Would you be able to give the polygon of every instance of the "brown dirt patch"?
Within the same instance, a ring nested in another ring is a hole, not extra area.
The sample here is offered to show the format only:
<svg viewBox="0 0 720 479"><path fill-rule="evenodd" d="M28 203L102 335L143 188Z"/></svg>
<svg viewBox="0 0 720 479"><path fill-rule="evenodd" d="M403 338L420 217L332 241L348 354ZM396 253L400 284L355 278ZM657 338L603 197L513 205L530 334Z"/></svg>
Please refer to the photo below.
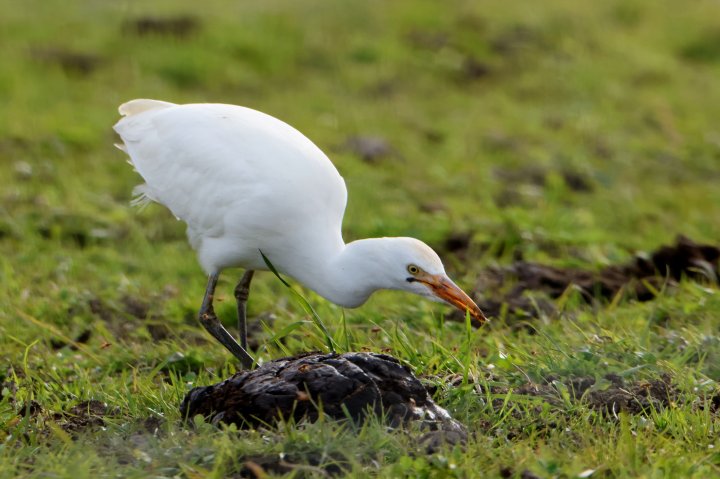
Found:
<svg viewBox="0 0 720 479"><path fill-rule="evenodd" d="M498 168L494 170L494 176L504 186L495 197L495 202L502 207L518 204L522 204L526 201L519 192L518 185L528 185L539 188L546 188L552 175L557 175L569 190L576 193L591 193L595 188L594 182L591 177L578 171L562 167L554 169L537 166L527 166L516 168ZM507 149L511 150L521 148L519 142L509 137L497 136L487 139L493 149Z"/></svg>
<svg viewBox="0 0 720 479"><path fill-rule="evenodd" d="M65 411L54 413L46 409L34 399L19 406L16 411L17 416L43 420L50 420L54 422L64 430L70 433L77 433L85 429L101 427L105 426L105 416L112 414L106 403L96 400L89 400L81 402Z"/></svg>
<svg viewBox="0 0 720 479"><path fill-rule="evenodd" d="M61 339L55 338L50 339L50 345L52 349L57 350L61 349L66 346L73 350L78 350L78 344L86 344L92 336L92 331L89 329L84 329L73 341L69 342Z"/></svg>
<svg viewBox="0 0 720 479"><path fill-rule="evenodd" d="M328 458L319 453L305 456L285 455L281 457L277 455L270 455L247 457L244 461L243 465L238 474L231 477L252 478L265 478L268 474L279 475L293 473L293 477L317 477L315 476L326 477L336 476L348 473L349 465L345 457Z"/></svg>
<svg viewBox="0 0 720 479"><path fill-rule="evenodd" d="M94 54L67 50L59 48L38 48L31 51L31 54L34 59L46 64L59 66L65 73L81 76L87 76L91 74L103 63L103 59L99 56Z"/></svg>
<svg viewBox="0 0 720 479"><path fill-rule="evenodd" d="M197 17L189 15L178 15L165 17L145 16L127 20L123 25L123 30L125 33L132 34L139 36L148 36L152 35L161 36L169 36L177 38L185 38L195 33L199 30L201 25L200 21Z"/></svg>
<svg viewBox="0 0 720 479"><path fill-rule="evenodd" d="M470 80L478 80L487 77L493 73L493 69L489 63L478 59L472 56L468 56L463 61L461 70L463 79Z"/></svg>
<svg viewBox="0 0 720 479"><path fill-rule="evenodd" d="M498 168L494 170L494 176L499 180L516 188L518 184L531 184L537 186L545 186L548 180L548 176L555 171L537 166L527 166L519 168ZM562 168L556 172L571 190L577 192L590 192L594 190L592 180L587 176L577 171Z"/></svg>
<svg viewBox="0 0 720 479"><path fill-rule="evenodd" d="M632 414L640 414L648 411L665 409L677 399L678 391L672 384L669 376L665 376L659 379L650 381L641 381L625 386L613 386L605 390L593 391L587 395L587 401L592 408L607 414L614 415L620 412L626 412Z"/></svg>
<svg viewBox="0 0 720 479"><path fill-rule="evenodd" d="M18 388L16 383L10 379L8 373L8 377L0 377L0 399L8 397L10 403L14 403L15 399L15 395Z"/></svg>
<svg viewBox="0 0 720 479"><path fill-rule="evenodd" d="M526 469L519 473L519 475L516 475L515 471L511 466L500 467L499 474L503 479L507 479L517 477L521 479L539 479L541 478L530 471Z"/></svg>
<svg viewBox="0 0 720 479"><path fill-rule="evenodd" d="M524 261L517 261L509 266L490 268L481 273L472 295L488 317L499 317L506 308L509 316L519 318L553 314L555 306L546 298L555 299L561 297L572 286L586 302L607 301L620 295L646 302L655 298L656 293L684 278L716 284L720 282L720 247L697 243L686 237L679 235L674 245L662 246L648 255L638 256L632 261L625 264L608 266L598 271L575 268L562 268ZM452 314L448 319L465 320L460 315ZM529 295L525 292L541 292L543 296Z"/></svg>
<svg viewBox="0 0 720 479"><path fill-rule="evenodd" d="M36 417L43 412L43 408L36 400L31 400L25 403L18 408L17 414L22 417Z"/></svg>
<svg viewBox="0 0 720 479"><path fill-rule="evenodd" d="M163 290L162 292L152 294L149 300L142 299L131 295L125 295L120 298L118 304L112 304L98 297L88 299L87 306L92 314L107 324L109 330L119 339L130 338L141 324L131 319L140 320L147 329L153 340L157 341L165 339L171 335L172 331L166 318L156 312L159 309L153 306L153 302L162 302L170 296L172 292Z"/></svg>
<svg viewBox="0 0 720 479"><path fill-rule="evenodd" d="M88 400L80 403L74 406L67 411L62 413L55 413L54 418L59 424L61 428L68 432L75 433L90 428L96 428L105 426L105 416L109 414L109 409L107 404L97 400Z"/></svg>
<svg viewBox="0 0 720 479"><path fill-rule="evenodd" d="M366 163L372 164L376 164L383 160L397 155L397 154L387 140L379 136L367 135L350 136L340 147L340 151L347 151L355 155Z"/></svg>
<svg viewBox="0 0 720 479"><path fill-rule="evenodd" d="M608 373L598 385L594 377L571 377L561 380L550 377L541 383L527 382L516 388L496 387L490 389L490 394L503 396L511 392L515 395L537 397L550 404L558 407L564 405L563 388L569 393L571 401L585 404L604 415L614 416L621 412L636 415L664 409L678 401L679 391L673 383L670 375L666 374L659 378L651 380L626 381L618 375ZM496 407L506 407L503 399L497 399L492 403Z"/></svg>

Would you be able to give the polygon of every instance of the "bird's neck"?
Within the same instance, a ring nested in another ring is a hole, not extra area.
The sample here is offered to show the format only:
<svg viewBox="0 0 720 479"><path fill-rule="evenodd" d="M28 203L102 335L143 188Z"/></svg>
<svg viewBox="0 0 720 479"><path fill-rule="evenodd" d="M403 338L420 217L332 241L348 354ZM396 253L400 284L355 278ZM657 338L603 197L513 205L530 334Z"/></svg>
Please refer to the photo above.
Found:
<svg viewBox="0 0 720 479"><path fill-rule="evenodd" d="M391 287L392 281L387 277L383 251L383 238L374 238L354 241L340 246L329 256L326 251L322 257L314 258L313 265L308 265L291 275L297 280L317 293L332 302L341 306L352 308L362 305L374 291Z"/></svg>

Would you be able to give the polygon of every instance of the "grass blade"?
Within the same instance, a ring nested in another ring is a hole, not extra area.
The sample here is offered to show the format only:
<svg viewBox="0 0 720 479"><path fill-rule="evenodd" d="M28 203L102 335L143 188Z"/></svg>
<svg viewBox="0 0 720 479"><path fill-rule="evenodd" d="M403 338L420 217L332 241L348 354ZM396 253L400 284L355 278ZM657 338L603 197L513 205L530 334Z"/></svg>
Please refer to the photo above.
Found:
<svg viewBox="0 0 720 479"><path fill-rule="evenodd" d="M327 346L329 350L335 352L337 347L336 343L331 336L328 330L317 313L312 306L302 294L297 291L282 277L274 266L260 249L260 253L265 263L269 269L290 291L300 304L305 311L311 318L318 329L322 332Z"/></svg>

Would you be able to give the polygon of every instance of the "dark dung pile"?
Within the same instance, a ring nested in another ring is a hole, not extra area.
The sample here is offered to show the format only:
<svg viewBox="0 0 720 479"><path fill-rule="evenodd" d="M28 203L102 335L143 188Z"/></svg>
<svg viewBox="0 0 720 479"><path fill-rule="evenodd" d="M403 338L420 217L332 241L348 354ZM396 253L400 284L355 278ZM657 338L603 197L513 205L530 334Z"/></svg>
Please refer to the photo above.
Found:
<svg viewBox="0 0 720 479"><path fill-rule="evenodd" d="M373 414L386 419L391 426L399 426L412 421L419 421L430 429L440 431L461 441L466 435L464 427L433 402L424 386L407 367L391 356L372 353L351 352L342 354L309 353L271 361L253 370L240 372L219 384L191 389L181 404L181 412L187 419L199 414L214 422L233 423L241 427L251 427L264 424L273 425L278 419L317 420L321 410L325 415L335 419L349 419L360 421Z"/></svg>

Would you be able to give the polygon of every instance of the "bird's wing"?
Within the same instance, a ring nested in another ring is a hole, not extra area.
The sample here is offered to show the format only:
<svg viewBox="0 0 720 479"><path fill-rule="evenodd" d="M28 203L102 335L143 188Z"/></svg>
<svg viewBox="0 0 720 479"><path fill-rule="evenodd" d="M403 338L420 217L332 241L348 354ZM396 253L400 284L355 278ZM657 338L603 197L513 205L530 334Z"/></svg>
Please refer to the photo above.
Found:
<svg viewBox="0 0 720 479"><path fill-rule="evenodd" d="M189 227L207 236L221 236L229 229L239 225L263 235L263 230L277 231L299 223L307 224L305 230L334 230L339 233L347 198L344 181L330 161L319 148L294 128L268 115L243 107L215 104L176 105L152 100L134 100L121 106L120 111L124 116L114 127L121 138L134 166L147 183L137 190L152 200L167 206L177 218L184 220Z"/></svg>

